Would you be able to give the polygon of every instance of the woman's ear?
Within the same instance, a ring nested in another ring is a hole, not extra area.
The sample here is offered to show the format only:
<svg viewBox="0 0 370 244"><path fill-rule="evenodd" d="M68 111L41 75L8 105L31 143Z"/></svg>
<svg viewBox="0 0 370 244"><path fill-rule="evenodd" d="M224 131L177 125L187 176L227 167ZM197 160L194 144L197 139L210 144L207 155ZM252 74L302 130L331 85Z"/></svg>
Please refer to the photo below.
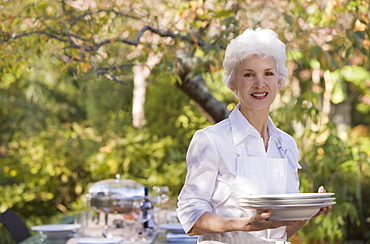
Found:
<svg viewBox="0 0 370 244"><path fill-rule="evenodd" d="M278 82L278 88L279 90L282 89L283 85L283 83L282 79L279 79Z"/></svg>
<svg viewBox="0 0 370 244"><path fill-rule="evenodd" d="M236 90L235 80L231 80L233 81L230 81L230 85L229 86L232 91L236 91L237 89Z"/></svg>

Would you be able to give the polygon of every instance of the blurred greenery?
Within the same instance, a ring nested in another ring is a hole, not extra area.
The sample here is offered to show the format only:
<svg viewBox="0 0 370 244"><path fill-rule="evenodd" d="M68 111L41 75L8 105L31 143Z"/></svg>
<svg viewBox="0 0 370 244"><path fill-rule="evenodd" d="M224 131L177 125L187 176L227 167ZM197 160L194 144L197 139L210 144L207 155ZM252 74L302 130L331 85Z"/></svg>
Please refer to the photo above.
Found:
<svg viewBox="0 0 370 244"><path fill-rule="evenodd" d="M363 0L349 1L342 0L246 1L174 1L145 2L140 0L129 0L122 4L115 1L74 1L18 0L0 2L0 57L0 213L10 207L24 218L28 226L51 223L84 207L86 194L92 183L120 174L122 178L137 180L147 186L168 185L173 199L179 193L186 175L185 154L192 136L196 130L211 124L198 104L183 93L178 87L178 83L201 74L213 96L232 110L237 100L222 83L223 71L221 66L225 43L249 26L256 27L273 28L287 45L289 77L271 114L276 125L296 138L301 154L300 162L303 168L300 172L301 192L316 192L319 186L324 185L327 191L336 193L337 203L331 212L308 222L292 239L296 243L369 243L370 237L370 168L370 62L369 3ZM145 106L146 125L139 129L132 125L133 90L134 86L132 66L145 61L150 53L163 53L162 60L152 69L148 82ZM139 31L146 25L176 33L174 37L151 33L142 36L140 45L120 40L134 40ZM0 243L13 243L4 227L0 228ZM182 81L181 75L188 58L194 61ZM185 51L190 57L180 56L179 51ZM213 45L203 45L196 39Z"/></svg>

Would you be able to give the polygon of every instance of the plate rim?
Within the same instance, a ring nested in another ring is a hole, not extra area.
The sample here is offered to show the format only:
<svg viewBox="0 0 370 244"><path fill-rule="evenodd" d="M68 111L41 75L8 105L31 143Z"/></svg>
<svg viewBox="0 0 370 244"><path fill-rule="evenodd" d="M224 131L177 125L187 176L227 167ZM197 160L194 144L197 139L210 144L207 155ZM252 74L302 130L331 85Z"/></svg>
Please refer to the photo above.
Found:
<svg viewBox="0 0 370 244"><path fill-rule="evenodd" d="M163 223L165 224L160 224L159 227L164 229L173 230L181 230L179 229L183 230L183 228L181 224L182 223Z"/></svg>
<svg viewBox="0 0 370 244"><path fill-rule="evenodd" d="M335 195L335 193L288 193L284 194L268 194L254 195L250 195L241 197L241 199L274 199L279 200L279 199L283 200L294 199L303 199L322 198L329 197Z"/></svg>
<svg viewBox="0 0 370 244"><path fill-rule="evenodd" d="M35 231L50 232L69 232L77 229L81 227L80 225L76 224L48 224L44 225L39 225L33 226L32 225L31 230ZM55 229L53 228L49 229L46 227L52 227L52 226L56 228ZM55 227L59 227L61 229L59 229Z"/></svg>
<svg viewBox="0 0 370 244"><path fill-rule="evenodd" d="M259 208L265 208L278 209L297 208L319 208L329 206L336 204L336 202L327 202L329 203L319 204L295 204L277 205L257 205L253 204L249 205L245 205L239 204L242 206L240 207Z"/></svg>
<svg viewBox="0 0 370 244"><path fill-rule="evenodd" d="M303 199L265 199L261 200L251 199L240 199L240 203L254 203L259 205L264 204L262 205L267 205L263 203L272 204L277 204L293 202L300 202L305 203L303 202L310 203L316 203L317 200L320 203L324 203L336 200L336 198L308 198L310 199L305 198Z"/></svg>

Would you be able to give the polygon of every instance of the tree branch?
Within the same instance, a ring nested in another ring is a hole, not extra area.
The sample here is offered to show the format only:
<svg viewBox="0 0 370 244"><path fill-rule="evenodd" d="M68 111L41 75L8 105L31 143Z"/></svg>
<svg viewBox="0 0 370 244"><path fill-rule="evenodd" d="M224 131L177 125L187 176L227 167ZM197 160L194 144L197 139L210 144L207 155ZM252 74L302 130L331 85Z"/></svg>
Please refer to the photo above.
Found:
<svg viewBox="0 0 370 244"><path fill-rule="evenodd" d="M101 69L100 71L96 71L97 76L98 75L101 75L107 78L108 79L113 80L121 84L126 85L128 84L124 81L120 79L116 76L107 71L102 71Z"/></svg>
<svg viewBox="0 0 370 244"><path fill-rule="evenodd" d="M206 85L204 80L201 75L197 75L191 79L184 79L182 76L182 82L180 85L179 81L176 85L186 94L193 100L197 103L198 106L201 110L206 116L208 120L214 123L218 122L228 117L230 112L227 108L226 104L217 100L211 93Z"/></svg>
<svg viewBox="0 0 370 244"><path fill-rule="evenodd" d="M12 35L8 37L1 39L1 42L4 43L9 41L12 40L18 39L23 37L32 35L37 34L45 35L62 42L66 42L70 43L70 41L69 39L65 39L56 35L52 33L41 30L42 31L35 31L27 32L17 35Z"/></svg>

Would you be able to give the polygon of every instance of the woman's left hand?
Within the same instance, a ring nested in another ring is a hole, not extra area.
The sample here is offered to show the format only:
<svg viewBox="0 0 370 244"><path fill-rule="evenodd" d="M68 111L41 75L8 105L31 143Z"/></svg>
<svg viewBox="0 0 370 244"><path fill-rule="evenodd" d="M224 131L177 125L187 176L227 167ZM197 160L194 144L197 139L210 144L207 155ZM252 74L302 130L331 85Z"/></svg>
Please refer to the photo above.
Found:
<svg viewBox="0 0 370 244"><path fill-rule="evenodd" d="M322 214L329 212L332 208L331 204L330 206L327 206L320 209L319 212L312 217L310 218L313 219L317 217ZM320 186L318 190L318 193L326 193L326 191L324 187L322 186Z"/></svg>
<svg viewBox="0 0 370 244"><path fill-rule="evenodd" d="M300 221L295 221L297 222L293 225L287 226L286 230L287 234L287 236L288 238L292 236L299 230L304 227L305 223L306 225L307 220L298 220Z"/></svg>

